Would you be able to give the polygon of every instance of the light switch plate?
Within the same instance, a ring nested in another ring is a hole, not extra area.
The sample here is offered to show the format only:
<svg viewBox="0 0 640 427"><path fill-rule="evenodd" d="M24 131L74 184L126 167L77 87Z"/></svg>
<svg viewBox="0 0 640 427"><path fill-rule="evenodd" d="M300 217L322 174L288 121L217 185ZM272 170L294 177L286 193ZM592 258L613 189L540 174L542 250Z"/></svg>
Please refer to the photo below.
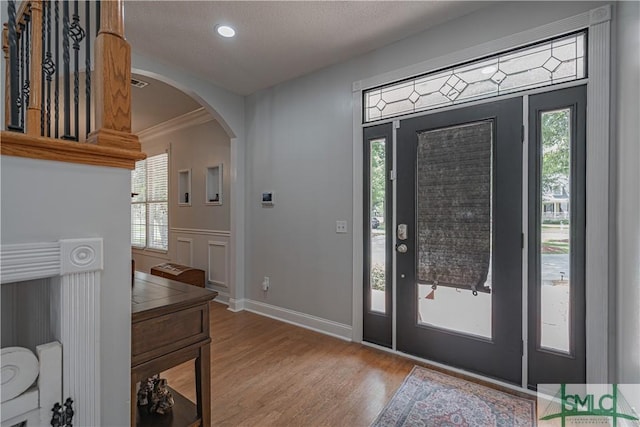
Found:
<svg viewBox="0 0 640 427"><path fill-rule="evenodd" d="M336 221L336 233L347 233L347 221Z"/></svg>

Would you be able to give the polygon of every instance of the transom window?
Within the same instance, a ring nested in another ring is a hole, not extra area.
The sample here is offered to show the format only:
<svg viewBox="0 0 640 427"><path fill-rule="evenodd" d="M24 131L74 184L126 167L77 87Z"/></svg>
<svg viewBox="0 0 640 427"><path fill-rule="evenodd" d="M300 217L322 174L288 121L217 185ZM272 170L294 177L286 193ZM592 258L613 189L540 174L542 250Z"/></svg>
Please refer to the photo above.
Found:
<svg viewBox="0 0 640 427"><path fill-rule="evenodd" d="M132 171L131 188L132 196L131 215L131 246L137 248L145 248L164 251L168 251L168 154L164 153L136 162L136 170Z"/></svg>
<svg viewBox="0 0 640 427"><path fill-rule="evenodd" d="M392 117L505 94L545 86L586 78L586 32L561 37L521 49L501 54L444 70L365 91L364 96L364 122L371 122Z"/></svg>

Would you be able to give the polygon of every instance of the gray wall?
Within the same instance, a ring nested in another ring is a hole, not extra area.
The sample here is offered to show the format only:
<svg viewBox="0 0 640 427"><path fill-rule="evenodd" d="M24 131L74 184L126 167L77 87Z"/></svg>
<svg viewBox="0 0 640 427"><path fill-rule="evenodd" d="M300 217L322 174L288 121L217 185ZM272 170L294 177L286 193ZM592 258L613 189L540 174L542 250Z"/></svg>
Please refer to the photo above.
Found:
<svg viewBox="0 0 640 427"><path fill-rule="evenodd" d="M530 2L499 3L494 6L474 13L354 59L256 93L247 98L245 115L247 147L246 202L246 297L345 324L352 324L352 242L351 238L352 196L352 82L480 44L581 13L596 7L601 3L575 2L534 3ZM275 207L267 209L260 207L259 196L262 191L275 191L276 197ZM335 234L335 220L349 220L349 234ZM263 276L271 276L271 289L265 295L259 287Z"/></svg>
<svg viewBox="0 0 640 427"><path fill-rule="evenodd" d="M101 278L101 330L100 334L101 368L100 376L101 392L101 424L107 426L123 426L129 424L131 303L130 252L130 173L127 169L100 167L2 156L0 161L2 205L1 216L2 244L54 241L65 238L103 237L104 269Z"/></svg>
<svg viewBox="0 0 640 427"><path fill-rule="evenodd" d="M639 106L640 92L640 2L620 2L617 8L617 25L615 35L617 39L616 84L615 91L617 98L616 108L617 114L613 121L617 135L617 266L617 342L617 381L624 383L640 383L640 185L640 110ZM640 395L636 395L635 400L640 410Z"/></svg>
<svg viewBox="0 0 640 427"><path fill-rule="evenodd" d="M158 136L152 139L142 141L142 150L150 156L161 153L170 148L170 192L169 197L170 227L204 229L229 231L230 225L229 183L230 139L217 121L212 120L207 122ZM205 167L223 163L223 184L224 190L222 206L205 205ZM177 206L178 186L178 170L191 169L191 206L181 207Z"/></svg>
<svg viewBox="0 0 640 427"><path fill-rule="evenodd" d="M169 183L169 250L166 254L155 251L132 250L137 270L148 272L152 266L169 261L177 262L176 239L181 236L193 239L193 250L194 256L190 265L208 271L207 242L206 235L190 233L184 236L171 230L175 228L198 230L221 231L230 232L230 170L230 139L224 130L216 120L210 121L142 140L142 149L149 157L170 150ZM205 205L205 167L223 164L223 193L222 205ZM191 206L178 206L178 171L191 168Z"/></svg>

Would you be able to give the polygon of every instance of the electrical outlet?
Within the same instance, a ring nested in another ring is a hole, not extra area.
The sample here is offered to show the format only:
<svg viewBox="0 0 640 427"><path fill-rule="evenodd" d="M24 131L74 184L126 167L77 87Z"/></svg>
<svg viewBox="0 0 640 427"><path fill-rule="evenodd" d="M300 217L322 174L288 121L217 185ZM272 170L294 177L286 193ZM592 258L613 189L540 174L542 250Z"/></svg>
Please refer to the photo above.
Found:
<svg viewBox="0 0 640 427"><path fill-rule="evenodd" d="M336 233L347 233L347 221L336 221Z"/></svg>
<svg viewBox="0 0 640 427"><path fill-rule="evenodd" d="M265 276L262 283L262 290L264 291L268 291L270 286L270 278L267 276Z"/></svg>

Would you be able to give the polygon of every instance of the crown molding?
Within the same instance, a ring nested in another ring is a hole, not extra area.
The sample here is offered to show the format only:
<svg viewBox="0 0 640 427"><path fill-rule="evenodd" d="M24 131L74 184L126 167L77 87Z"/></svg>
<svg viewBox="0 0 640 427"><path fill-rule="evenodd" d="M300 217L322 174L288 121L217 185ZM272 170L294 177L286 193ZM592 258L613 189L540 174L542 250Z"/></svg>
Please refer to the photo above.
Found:
<svg viewBox="0 0 640 427"><path fill-rule="evenodd" d="M143 130L137 133L137 135L140 141L144 141L172 132L189 127L208 122L213 120L213 116L204 109L204 106L197 109Z"/></svg>

